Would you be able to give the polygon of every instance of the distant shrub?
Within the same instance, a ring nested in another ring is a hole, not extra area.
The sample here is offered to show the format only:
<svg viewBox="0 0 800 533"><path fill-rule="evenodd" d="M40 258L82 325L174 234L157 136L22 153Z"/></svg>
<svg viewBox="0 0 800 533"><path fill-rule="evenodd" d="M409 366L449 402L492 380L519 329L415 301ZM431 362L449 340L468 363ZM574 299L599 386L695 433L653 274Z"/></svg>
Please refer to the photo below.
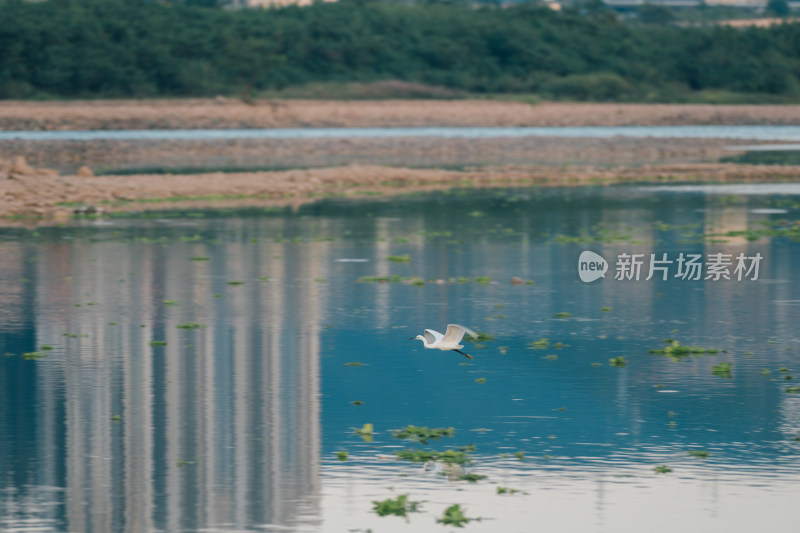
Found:
<svg viewBox="0 0 800 533"><path fill-rule="evenodd" d="M619 75L608 72L601 72L592 74L575 74L552 79L544 84L542 91L557 99L580 100L596 101L623 100L633 96L633 86Z"/></svg>

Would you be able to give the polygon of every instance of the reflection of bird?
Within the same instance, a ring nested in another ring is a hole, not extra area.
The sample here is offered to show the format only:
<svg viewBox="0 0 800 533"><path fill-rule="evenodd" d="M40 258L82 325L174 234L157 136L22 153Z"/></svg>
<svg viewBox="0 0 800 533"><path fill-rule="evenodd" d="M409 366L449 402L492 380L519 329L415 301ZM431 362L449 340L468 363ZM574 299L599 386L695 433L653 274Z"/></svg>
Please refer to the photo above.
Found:
<svg viewBox="0 0 800 533"><path fill-rule="evenodd" d="M449 324L444 335L434 330L429 329L425 329L423 335L419 335L408 340L422 340L425 348L432 349L437 349L445 351L450 350L458 352L468 358L472 359L473 357L459 350L465 346L459 344L466 333L477 340L478 335L470 329L457 324Z"/></svg>

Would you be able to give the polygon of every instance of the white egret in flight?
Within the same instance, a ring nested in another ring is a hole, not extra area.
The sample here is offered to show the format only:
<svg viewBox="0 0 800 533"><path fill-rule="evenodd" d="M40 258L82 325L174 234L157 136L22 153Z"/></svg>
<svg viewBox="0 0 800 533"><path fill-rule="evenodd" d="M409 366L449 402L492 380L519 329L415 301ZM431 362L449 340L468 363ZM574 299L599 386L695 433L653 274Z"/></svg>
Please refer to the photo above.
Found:
<svg viewBox="0 0 800 533"><path fill-rule="evenodd" d="M451 350L461 354L468 358L473 359L471 355L465 353L461 350L464 346L459 344L466 333L477 340L478 336L473 330L457 324L449 324L444 335L434 330L429 329L425 329L423 335L419 335L408 340L422 340L425 348L432 349L437 349L445 351Z"/></svg>

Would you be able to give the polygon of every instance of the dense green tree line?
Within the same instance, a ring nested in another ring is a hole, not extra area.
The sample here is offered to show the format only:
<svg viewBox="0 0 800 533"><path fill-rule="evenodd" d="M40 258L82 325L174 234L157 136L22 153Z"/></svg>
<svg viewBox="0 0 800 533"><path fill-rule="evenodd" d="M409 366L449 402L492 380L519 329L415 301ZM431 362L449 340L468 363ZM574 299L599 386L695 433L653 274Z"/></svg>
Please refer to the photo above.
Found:
<svg viewBox="0 0 800 533"><path fill-rule="evenodd" d="M199 96L242 94L316 82L404 80L481 93L539 93L551 98L607 100L661 99L691 91L717 90L788 97L800 95L800 23L748 29L624 25L613 16L593 15L569 10L560 13L532 5L475 8L458 3L394 4L355 0L267 10L229 10L184 3L167 4L142 0L53 0L32 3L19 0L0 0L0 98L48 97Z"/></svg>

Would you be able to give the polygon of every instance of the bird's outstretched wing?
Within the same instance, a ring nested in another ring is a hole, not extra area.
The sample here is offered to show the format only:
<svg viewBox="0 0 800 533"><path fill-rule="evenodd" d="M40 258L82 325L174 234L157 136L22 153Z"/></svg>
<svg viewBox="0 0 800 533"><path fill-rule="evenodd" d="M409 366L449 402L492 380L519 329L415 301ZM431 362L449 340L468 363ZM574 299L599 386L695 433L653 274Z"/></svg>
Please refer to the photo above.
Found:
<svg viewBox="0 0 800 533"><path fill-rule="evenodd" d="M473 330L457 324L449 324L443 339L444 344L450 343L459 344L465 333L477 339L478 335Z"/></svg>
<svg viewBox="0 0 800 533"><path fill-rule="evenodd" d="M427 344L432 344L442 339L445 336L434 330L428 329L424 329L424 335Z"/></svg>

